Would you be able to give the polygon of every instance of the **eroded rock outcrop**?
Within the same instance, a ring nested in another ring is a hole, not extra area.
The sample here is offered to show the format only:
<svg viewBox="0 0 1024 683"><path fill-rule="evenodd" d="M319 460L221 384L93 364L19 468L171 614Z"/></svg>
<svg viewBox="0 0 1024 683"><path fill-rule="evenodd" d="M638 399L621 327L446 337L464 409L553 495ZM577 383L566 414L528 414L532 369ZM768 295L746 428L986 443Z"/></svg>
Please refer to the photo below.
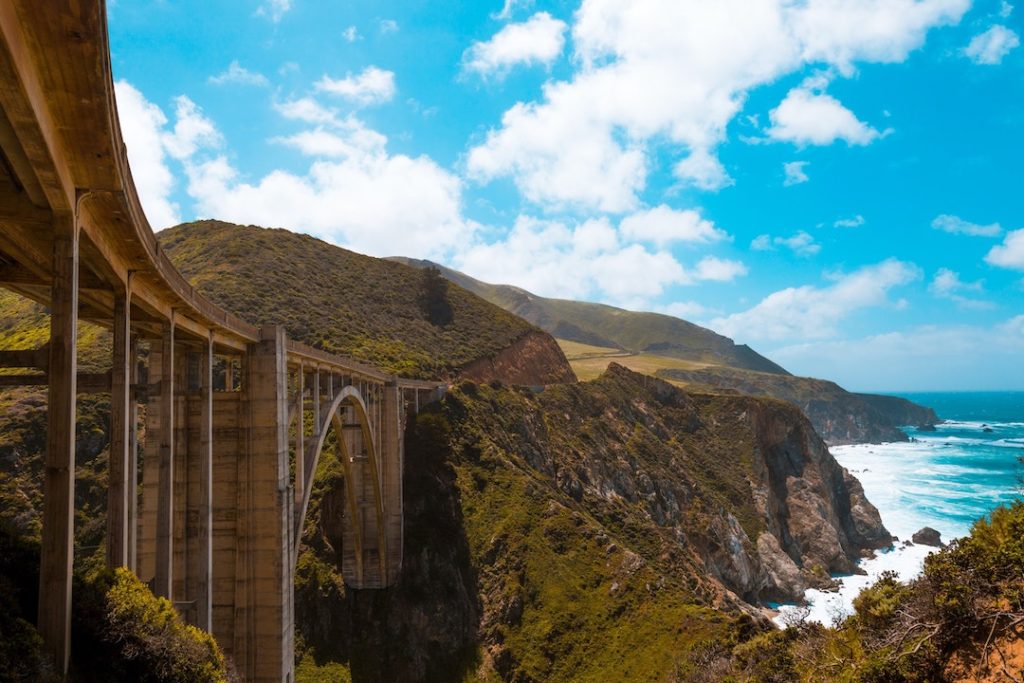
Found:
<svg viewBox="0 0 1024 683"><path fill-rule="evenodd" d="M476 360L459 370L459 378L481 382L497 380L510 384L533 386L577 381L576 377L564 354L552 336L539 330L530 330L516 339L511 345L491 355Z"/></svg>

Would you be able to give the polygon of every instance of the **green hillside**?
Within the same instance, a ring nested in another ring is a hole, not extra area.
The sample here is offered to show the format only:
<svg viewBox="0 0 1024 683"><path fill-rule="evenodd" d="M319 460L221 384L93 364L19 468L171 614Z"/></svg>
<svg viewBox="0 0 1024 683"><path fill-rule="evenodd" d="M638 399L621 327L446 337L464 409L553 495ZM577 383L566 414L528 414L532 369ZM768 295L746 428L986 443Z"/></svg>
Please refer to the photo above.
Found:
<svg viewBox="0 0 1024 683"><path fill-rule="evenodd" d="M458 286L448 286L446 296L451 315L446 324L431 320L429 309L423 302L426 287L422 271L393 262L350 252L317 239L283 230L237 225L216 221L197 221L159 232L158 239L172 262L198 290L219 305L256 324L283 324L290 337L327 351L349 355L403 376L433 379L455 376L459 367L503 349L534 327Z"/></svg>
<svg viewBox="0 0 1024 683"><path fill-rule="evenodd" d="M638 353L643 352L707 364L723 365L773 373L787 374L785 370L745 345L737 345L730 339L694 324L671 316L655 313L630 311L602 304L541 297L513 286L484 283L459 272L421 260L396 257L392 260L420 267L435 266L454 283L523 318L560 339L601 347L612 347Z"/></svg>

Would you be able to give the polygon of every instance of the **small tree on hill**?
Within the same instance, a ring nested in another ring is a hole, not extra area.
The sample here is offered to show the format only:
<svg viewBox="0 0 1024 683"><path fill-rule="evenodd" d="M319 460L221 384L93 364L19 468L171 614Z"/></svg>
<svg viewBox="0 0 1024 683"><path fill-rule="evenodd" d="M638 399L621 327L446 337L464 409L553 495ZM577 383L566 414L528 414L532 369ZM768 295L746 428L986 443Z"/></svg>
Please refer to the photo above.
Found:
<svg viewBox="0 0 1024 683"><path fill-rule="evenodd" d="M430 322L437 326L446 326L452 322L453 316L453 311L448 299L448 282L437 267L423 268L418 302L421 310Z"/></svg>

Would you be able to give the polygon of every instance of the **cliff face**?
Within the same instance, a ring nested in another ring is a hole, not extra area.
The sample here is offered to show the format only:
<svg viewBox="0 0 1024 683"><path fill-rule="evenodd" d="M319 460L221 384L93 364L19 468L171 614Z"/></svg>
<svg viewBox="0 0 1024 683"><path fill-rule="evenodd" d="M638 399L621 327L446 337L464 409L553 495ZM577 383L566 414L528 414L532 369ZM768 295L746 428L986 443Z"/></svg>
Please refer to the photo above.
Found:
<svg viewBox="0 0 1024 683"><path fill-rule="evenodd" d="M661 680L678 668L700 642L732 637L744 623L762 620L753 602L798 598L808 585L823 585L831 571L850 571L859 554L889 544L889 536L856 481L833 460L807 420L792 405L748 396L690 395L664 382L614 366L595 382L551 386L540 392L465 381L419 415L409 432L406 475L407 537L402 581L389 591L357 594L323 578L335 572L331 558L340 541L330 522L344 483L321 478L325 496L314 509L305 577L300 580L297 617L311 659L336 658L371 680L459 680L472 673L509 680ZM383 657L373 645L401 642ZM333 591L333 607L323 599Z"/></svg>
<svg viewBox="0 0 1024 683"><path fill-rule="evenodd" d="M901 397L881 395L863 394L853 394L886 417L893 424L899 426L919 426L934 425L941 421L932 408L919 405Z"/></svg>
<svg viewBox="0 0 1024 683"><path fill-rule="evenodd" d="M511 345L492 355L478 359L459 370L459 377L482 383L497 380L512 384L532 386L571 382L576 382L576 377L558 344L549 334L535 329L524 334L514 341Z"/></svg>
<svg viewBox="0 0 1024 683"><path fill-rule="evenodd" d="M830 445L906 441L909 437L898 428L905 425L933 424L939 420L932 410L901 398L851 393L833 382L810 378L764 373L725 367L708 367L696 370L668 369L659 371L658 375L700 391L719 393L737 392L757 396L768 396L786 401L800 408L807 416L820 436Z"/></svg>

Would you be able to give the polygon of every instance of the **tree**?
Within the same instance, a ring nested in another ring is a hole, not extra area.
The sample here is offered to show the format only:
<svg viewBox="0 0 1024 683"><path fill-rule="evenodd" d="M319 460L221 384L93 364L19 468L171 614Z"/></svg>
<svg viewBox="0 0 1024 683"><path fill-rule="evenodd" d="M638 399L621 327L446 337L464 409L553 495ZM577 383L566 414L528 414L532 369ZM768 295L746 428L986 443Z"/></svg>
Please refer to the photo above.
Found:
<svg viewBox="0 0 1024 683"><path fill-rule="evenodd" d="M438 268L431 266L423 269L418 300L420 308L429 321L434 325L442 327L446 326L452 322L454 316L453 311L448 299L448 288L449 284Z"/></svg>

